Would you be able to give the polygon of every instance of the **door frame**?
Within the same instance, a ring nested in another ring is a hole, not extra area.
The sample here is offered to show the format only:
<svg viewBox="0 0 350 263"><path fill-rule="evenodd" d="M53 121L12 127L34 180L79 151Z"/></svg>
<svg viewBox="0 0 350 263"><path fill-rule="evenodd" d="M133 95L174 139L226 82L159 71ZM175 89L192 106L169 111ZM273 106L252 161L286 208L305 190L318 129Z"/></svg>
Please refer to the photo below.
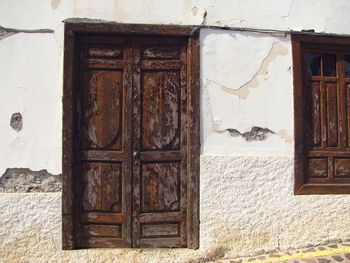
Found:
<svg viewBox="0 0 350 263"><path fill-rule="evenodd" d="M76 49L77 37L80 34L89 34L93 33L113 35L171 36L182 37L188 38L187 56L188 60L187 70L188 100L188 123L187 136L188 136L187 185L187 248L195 249L199 248L199 205L200 133L200 57L199 34L199 26L193 26L157 25L135 24L123 24L111 22L105 23L88 23L72 20L65 21L64 52L63 89L63 115L62 148L62 248L66 250L76 248L77 241L75 237L75 210L76 202L74 194L74 176L73 172L74 166L74 106L75 96L77 89L75 86L76 67L75 65L78 60Z"/></svg>

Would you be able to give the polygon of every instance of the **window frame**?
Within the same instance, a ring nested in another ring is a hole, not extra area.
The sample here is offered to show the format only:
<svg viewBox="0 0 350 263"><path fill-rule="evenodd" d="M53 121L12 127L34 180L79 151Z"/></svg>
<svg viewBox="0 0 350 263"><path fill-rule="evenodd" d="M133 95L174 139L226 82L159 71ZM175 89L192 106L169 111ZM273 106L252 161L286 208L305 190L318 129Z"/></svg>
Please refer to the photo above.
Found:
<svg viewBox="0 0 350 263"><path fill-rule="evenodd" d="M350 53L350 37L340 37L332 35L308 34L291 34L293 68L293 88L294 94L293 98L294 102L294 152L294 195L313 195L336 194L350 194L350 183L306 183L306 179L305 164L307 159L305 155L306 153L304 122L305 120L303 115L307 103L304 92L306 86L306 64L305 58L307 46L313 46L321 52L325 50L325 48L330 46L337 50L346 48Z"/></svg>
<svg viewBox="0 0 350 263"><path fill-rule="evenodd" d="M63 115L62 138L62 249L67 250L76 249L76 243L74 229L74 213L75 207L73 174L74 168L73 156L74 152L74 141L73 137L74 121L74 116L73 112L75 88L74 78L75 74L75 64L78 59L75 45L79 34L87 34L91 33L121 35L164 36L186 37L189 41L188 46L188 71L190 78L188 81L188 86L189 90L188 99L189 114L188 119L189 131L187 135L190 143L188 147L187 199L187 248L195 249L199 249L199 176L200 166L199 161L200 149L200 60L199 27L193 26L131 24L88 22L83 22L78 19L70 19L65 20L64 49L63 90Z"/></svg>

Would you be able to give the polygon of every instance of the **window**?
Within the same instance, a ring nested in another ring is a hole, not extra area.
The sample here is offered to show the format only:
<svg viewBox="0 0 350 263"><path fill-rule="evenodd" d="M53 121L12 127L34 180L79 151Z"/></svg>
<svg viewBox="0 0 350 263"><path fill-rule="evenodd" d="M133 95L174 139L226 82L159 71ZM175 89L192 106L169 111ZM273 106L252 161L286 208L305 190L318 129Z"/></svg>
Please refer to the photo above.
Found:
<svg viewBox="0 0 350 263"><path fill-rule="evenodd" d="M194 27L125 25L115 24L68 24L66 25L65 45L63 143L63 249L98 247L181 247L198 248L199 240L199 113L199 33Z"/></svg>
<svg viewBox="0 0 350 263"><path fill-rule="evenodd" d="M295 194L341 194L350 193L350 39L330 36L320 36L292 35L292 41L294 73L294 113L295 123L294 127L295 135Z"/></svg>

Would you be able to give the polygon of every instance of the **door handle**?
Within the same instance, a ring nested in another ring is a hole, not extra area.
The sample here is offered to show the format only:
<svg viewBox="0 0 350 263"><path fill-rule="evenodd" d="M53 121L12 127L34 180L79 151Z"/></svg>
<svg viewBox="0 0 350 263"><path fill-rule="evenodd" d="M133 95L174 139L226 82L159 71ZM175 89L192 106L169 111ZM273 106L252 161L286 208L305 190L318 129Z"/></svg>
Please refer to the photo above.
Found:
<svg viewBox="0 0 350 263"><path fill-rule="evenodd" d="M133 153L133 157L138 159L140 156L140 155L139 151L134 151Z"/></svg>

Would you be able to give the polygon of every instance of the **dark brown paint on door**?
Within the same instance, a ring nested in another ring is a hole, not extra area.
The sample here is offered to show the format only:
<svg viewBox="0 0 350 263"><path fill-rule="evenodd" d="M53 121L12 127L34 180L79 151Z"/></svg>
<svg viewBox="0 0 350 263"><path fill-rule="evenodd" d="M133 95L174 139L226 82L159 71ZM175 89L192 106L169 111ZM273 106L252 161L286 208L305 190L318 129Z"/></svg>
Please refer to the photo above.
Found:
<svg viewBox="0 0 350 263"><path fill-rule="evenodd" d="M131 247L131 238L129 233L131 229L131 192L130 188L131 180L131 165L130 161L131 147L131 128L128 118L130 114L131 96L131 75L133 55L133 40L129 37L107 37L101 38L88 36L80 38L79 49L80 56L78 70L79 81L76 105L76 129L75 139L76 145L75 154L79 156L76 162L76 172L78 176L76 182L77 208L77 238L79 247Z"/></svg>
<svg viewBox="0 0 350 263"><path fill-rule="evenodd" d="M80 247L198 247L198 233L190 233L197 228L193 224L191 207L195 208L194 214L199 215L194 203L193 193L189 194L188 189L196 189L196 181L190 180L193 175L190 164L193 164L193 152L190 139L195 142L199 137L194 138L189 129L193 124L189 100L192 80L191 76L192 56L188 37L158 36L122 36L94 34L82 34L76 37L75 50L74 93L72 103L72 125L74 129L71 154L72 164L67 171L71 170L74 178L66 178L66 185L72 184L72 202L68 190L64 194L64 209L69 210L69 201L72 205L72 222L66 223L64 210L63 230L72 231L71 241L64 237L63 241L67 248Z"/></svg>
<svg viewBox="0 0 350 263"><path fill-rule="evenodd" d="M350 51L350 39L345 37L337 37L296 34L292 35L294 87L295 135L295 194L350 194L350 160L349 133L350 129L349 106L349 84L350 80L346 69L347 63L346 59Z"/></svg>
<svg viewBox="0 0 350 263"><path fill-rule="evenodd" d="M168 247L186 247L186 182L187 152L186 148L187 140L186 132L187 112L187 58L186 53L187 40L182 38L148 38L136 37L134 41L133 101L133 204L132 237L134 246L149 247L155 246Z"/></svg>

